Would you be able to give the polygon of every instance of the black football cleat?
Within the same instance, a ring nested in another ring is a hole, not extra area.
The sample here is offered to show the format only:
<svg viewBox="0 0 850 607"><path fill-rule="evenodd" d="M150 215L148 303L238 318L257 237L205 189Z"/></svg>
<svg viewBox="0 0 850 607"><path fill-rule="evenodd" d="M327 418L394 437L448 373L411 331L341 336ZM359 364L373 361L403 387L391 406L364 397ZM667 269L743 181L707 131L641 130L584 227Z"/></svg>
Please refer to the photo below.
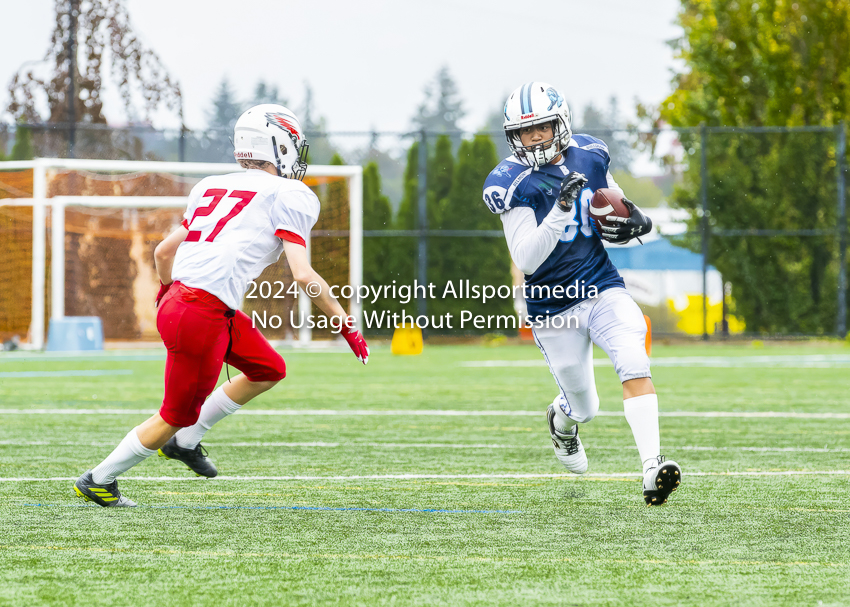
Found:
<svg viewBox="0 0 850 607"><path fill-rule="evenodd" d="M664 504L671 493L677 489L682 479L682 472L680 467L675 461L666 461L663 455L657 458L657 463L645 473L643 484L643 495L647 506L654 506Z"/></svg>
<svg viewBox="0 0 850 607"><path fill-rule="evenodd" d="M137 507L136 503L122 495L118 489L116 479L111 483L103 485L94 483L92 476L92 471L88 470L74 483L74 490L77 495L87 501L90 501L103 507Z"/></svg>
<svg viewBox="0 0 850 607"><path fill-rule="evenodd" d="M206 449L199 443L194 449L187 449L178 446L173 436L158 452L161 457L180 461L187 465L187 467L197 475L212 478L218 475L217 468L209 458Z"/></svg>

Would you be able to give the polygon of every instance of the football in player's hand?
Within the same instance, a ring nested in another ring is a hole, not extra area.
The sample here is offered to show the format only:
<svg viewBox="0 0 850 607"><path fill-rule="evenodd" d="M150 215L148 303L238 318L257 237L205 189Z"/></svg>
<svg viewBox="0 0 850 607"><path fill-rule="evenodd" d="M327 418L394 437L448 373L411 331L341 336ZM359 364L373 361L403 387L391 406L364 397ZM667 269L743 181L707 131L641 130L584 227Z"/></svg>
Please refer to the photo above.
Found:
<svg viewBox="0 0 850 607"><path fill-rule="evenodd" d="M609 216L616 216L626 218L630 217L631 212L628 206L623 203L623 194L618 190L606 188L600 188L595 191L591 200L589 210L594 229L597 234L602 234L601 225L615 226L618 224L605 220Z"/></svg>

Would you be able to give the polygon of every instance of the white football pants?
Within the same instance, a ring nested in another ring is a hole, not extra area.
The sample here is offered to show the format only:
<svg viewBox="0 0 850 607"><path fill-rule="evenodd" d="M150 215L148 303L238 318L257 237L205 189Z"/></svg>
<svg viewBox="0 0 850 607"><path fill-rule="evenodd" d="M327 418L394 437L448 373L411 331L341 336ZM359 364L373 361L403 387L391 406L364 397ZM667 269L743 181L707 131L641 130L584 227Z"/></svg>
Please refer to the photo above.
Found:
<svg viewBox="0 0 850 607"><path fill-rule="evenodd" d="M556 316L563 317L563 328L546 327L533 329L535 342L543 354L561 392L561 406L567 416L580 424L588 422L598 413L599 399L596 389L592 353L594 343L601 347L610 358L621 381L651 377L649 359L645 351L646 322L640 309L625 289L617 287L604 291L595 299L584 301ZM578 317L578 327L574 318L569 326L567 322L571 316Z"/></svg>

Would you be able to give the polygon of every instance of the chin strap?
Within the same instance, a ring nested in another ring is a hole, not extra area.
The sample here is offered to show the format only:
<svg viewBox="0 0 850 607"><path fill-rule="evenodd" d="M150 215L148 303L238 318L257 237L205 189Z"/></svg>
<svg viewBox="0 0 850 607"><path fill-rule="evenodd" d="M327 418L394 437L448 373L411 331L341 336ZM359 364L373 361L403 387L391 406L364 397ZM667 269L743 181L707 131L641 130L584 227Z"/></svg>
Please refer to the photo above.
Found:
<svg viewBox="0 0 850 607"><path fill-rule="evenodd" d="M283 177L281 170L281 162L280 158L278 154L278 150L275 137L272 135L272 142L276 163L276 169L278 176Z"/></svg>

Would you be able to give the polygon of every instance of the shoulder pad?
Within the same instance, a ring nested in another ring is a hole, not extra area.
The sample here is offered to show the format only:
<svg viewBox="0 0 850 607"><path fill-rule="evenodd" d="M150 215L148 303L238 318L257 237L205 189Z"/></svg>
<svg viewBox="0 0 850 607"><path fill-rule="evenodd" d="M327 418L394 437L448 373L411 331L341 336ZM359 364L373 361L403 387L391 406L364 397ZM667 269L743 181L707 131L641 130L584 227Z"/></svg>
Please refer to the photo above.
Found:
<svg viewBox="0 0 850 607"><path fill-rule="evenodd" d="M533 168L514 162L509 158L501 162L488 176L485 181L483 191L483 199L489 210L495 214L500 214L512 208L514 202L513 195L517 188L531 172Z"/></svg>
<svg viewBox="0 0 850 607"><path fill-rule="evenodd" d="M609 152L607 144L602 140L592 136L584 134L573 134L573 139L580 149L589 151L598 150L602 152L607 156Z"/></svg>

